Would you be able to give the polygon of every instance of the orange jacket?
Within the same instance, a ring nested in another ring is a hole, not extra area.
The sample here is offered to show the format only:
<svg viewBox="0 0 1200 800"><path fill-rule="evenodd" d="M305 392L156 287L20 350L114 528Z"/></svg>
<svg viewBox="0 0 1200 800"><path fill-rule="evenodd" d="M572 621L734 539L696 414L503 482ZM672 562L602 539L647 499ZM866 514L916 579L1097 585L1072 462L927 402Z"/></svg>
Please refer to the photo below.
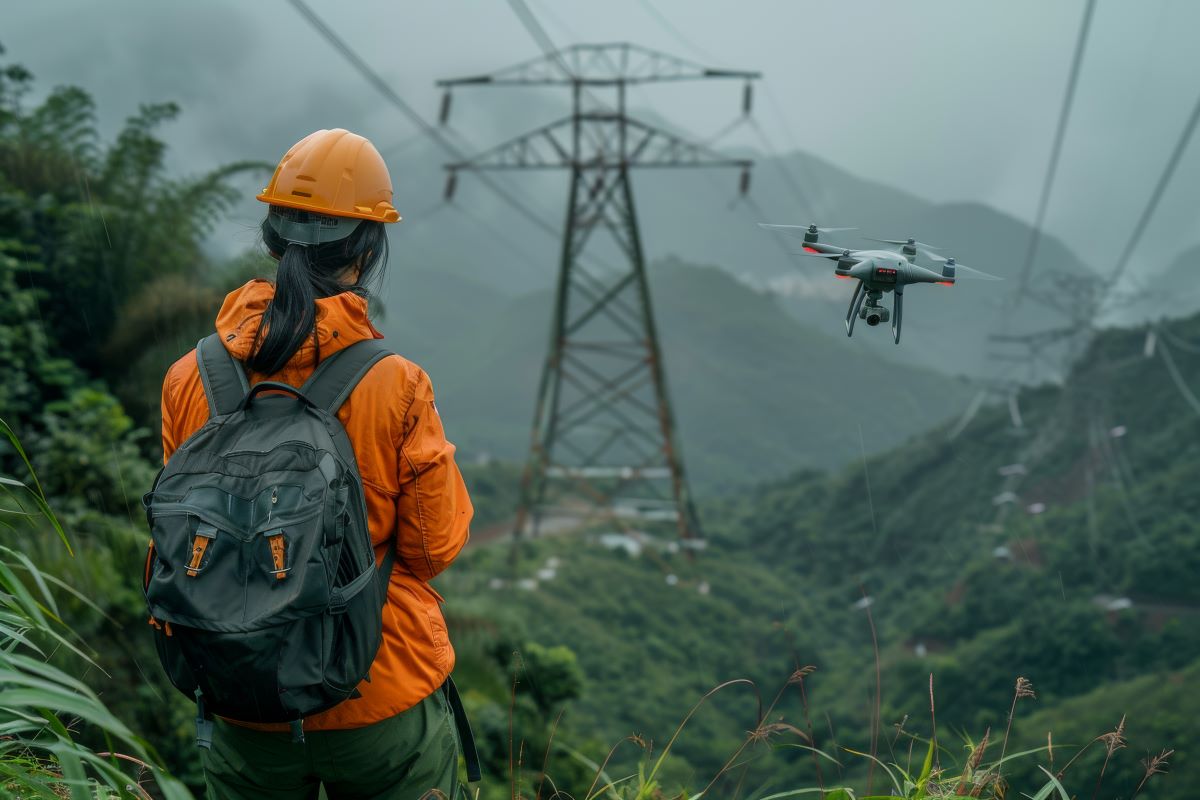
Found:
<svg viewBox="0 0 1200 800"><path fill-rule="evenodd" d="M398 548L384 612L383 642L368 677L358 688L361 696L304 720L307 730L358 728L389 717L416 705L441 685L454 667L454 654L439 605L443 598L427 583L450 564L466 542L473 509L462 476L454 460L455 447L446 440L428 376L418 366L399 356L388 356L366 374L337 414L353 445L366 495L368 523L380 563L389 545ZM164 382L162 400L164 461L210 417L194 349L170 367ZM274 293L273 284L255 279L226 296L215 326L230 353L239 360L247 359L264 312ZM383 337L368 321L365 299L347 292L317 300L316 328L321 358L363 339ZM267 379L300 386L313 370L314 346L310 337L280 372L270 376L249 373L251 384Z"/></svg>

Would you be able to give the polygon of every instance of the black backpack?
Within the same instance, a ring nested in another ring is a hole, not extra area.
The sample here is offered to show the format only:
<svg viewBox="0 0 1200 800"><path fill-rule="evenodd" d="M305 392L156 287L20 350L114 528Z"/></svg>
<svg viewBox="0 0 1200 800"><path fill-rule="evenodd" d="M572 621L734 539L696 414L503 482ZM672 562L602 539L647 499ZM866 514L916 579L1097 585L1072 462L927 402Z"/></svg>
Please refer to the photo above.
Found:
<svg viewBox="0 0 1200 800"><path fill-rule="evenodd" d="M382 608L394 559L394 546L377 570L367 520L365 498L351 442L335 413L368 369L391 353L377 340L362 340L324 359L301 388L268 381L249 387L244 371L214 334L197 344L197 360L210 411L210 420L175 451L143 500L152 534L145 570L144 588L160 659L174 687L198 701L197 742L205 747L211 738L211 713L246 722L290 722L294 738L303 741L302 719L357 695L356 687L367 675L382 641Z"/></svg>

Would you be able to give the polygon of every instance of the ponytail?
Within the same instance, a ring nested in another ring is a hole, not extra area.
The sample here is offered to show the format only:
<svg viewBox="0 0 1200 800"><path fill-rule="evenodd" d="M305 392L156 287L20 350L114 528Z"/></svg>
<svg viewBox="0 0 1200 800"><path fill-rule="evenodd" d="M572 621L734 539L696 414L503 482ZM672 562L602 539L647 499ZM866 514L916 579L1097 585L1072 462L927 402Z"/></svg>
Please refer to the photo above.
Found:
<svg viewBox="0 0 1200 800"><path fill-rule="evenodd" d="M269 251L279 259L274 297L264 313L250 356L245 363L251 371L272 376L284 367L308 337L312 336L315 348L314 365L320 359L316 333L316 300L348 291L367 296L367 285L387 261L387 238L382 223L364 220L350 235L338 240L318 245L307 245L284 240L265 219L261 227L263 240ZM340 284L338 277L357 263L360 271L357 281L351 285Z"/></svg>

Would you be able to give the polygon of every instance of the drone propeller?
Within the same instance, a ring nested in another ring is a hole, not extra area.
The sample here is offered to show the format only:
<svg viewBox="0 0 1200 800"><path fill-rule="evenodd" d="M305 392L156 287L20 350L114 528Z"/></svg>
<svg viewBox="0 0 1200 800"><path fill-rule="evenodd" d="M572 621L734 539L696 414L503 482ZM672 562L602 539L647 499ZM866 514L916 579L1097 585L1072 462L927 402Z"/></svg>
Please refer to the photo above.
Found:
<svg viewBox="0 0 1200 800"><path fill-rule="evenodd" d="M866 237L868 240L902 246L906 245L936 250L938 247L918 241L911 237L905 240L881 239Z"/></svg>
<svg viewBox="0 0 1200 800"><path fill-rule="evenodd" d="M857 230L857 228L851 227L818 227L814 225L798 225L772 224L759 222L758 225L763 228L768 229L777 230L795 235L801 235L812 232L821 233L829 233L843 231Z"/></svg>
<svg viewBox="0 0 1200 800"><path fill-rule="evenodd" d="M795 252L792 254L806 257L817 257L831 259L836 259L840 260L846 258L854 258L856 251L846 250L839 253L818 253L803 251L805 252Z"/></svg>
<svg viewBox="0 0 1200 800"><path fill-rule="evenodd" d="M945 264L955 269L956 272L960 270L967 274L957 274L957 278L962 279L977 279L995 281L1000 281L1005 279L959 263L953 257L947 258L928 252L923 252L926 256L937 262Z"/></svg>
<svg viewBox="0 0 1200 800"><path fill-rule="evenodd" d="M976 279L992 281L1001 281L1005 279L961 264L955 263L956 270L963 270L967 274L959 274L958 278Z"/></svg>

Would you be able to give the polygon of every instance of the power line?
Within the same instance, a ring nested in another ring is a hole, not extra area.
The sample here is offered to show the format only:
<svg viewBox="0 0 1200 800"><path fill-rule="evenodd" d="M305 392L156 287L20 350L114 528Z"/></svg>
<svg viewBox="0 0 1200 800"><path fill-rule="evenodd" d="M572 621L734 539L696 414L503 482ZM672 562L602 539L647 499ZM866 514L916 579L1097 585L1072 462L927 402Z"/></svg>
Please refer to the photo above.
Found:
<svg viewBox="0 0 1200 800"><path fill-rule="evenodd" d="M1158 351L1177 390L1181 396L1194 412L1200 415L1200 401L1188 386L1166 345L1165 339L1160 339L1158 346Z"/></svg>
<svg viewBox="0 0 1200 800"><path fill-rule="evenodd" d="M482 215L470 210L465 206L451 202L446 202L442 205L449 205L480 228L494 240L500 242L512 252L529 264L536 264L544 260L543 258L535 257L520 243L500 227L493 224Z"/></svg>
<svg viewBox="0 0 1200 800"><path fill-rule="evenodd" d="M1042 230L1068 124L1081 66L1095 6L1095 0L1087 0L1080 26L1066 90L1064 96L1050 158L1044 180L1032 234L1014 298L1014 307L1021 303L1042 236Z"/></svg>
<svg viewBox="0 0 1200 800"><path fill-rule="evenodd" d="M769 139L765 131L754 118L747 116L742 118L749 122L764 145L769 154L774 154L778 162L781 175L795 197L811 216L819 215L816 205L801 188L782 154ZM688 37L648 0L639 0L643 10L680 44L706 61L717 64L723 61L697 45ZM799 147L795 144L796 138L788 126L768 85L763 84L769 99L773 104L794 149L800 151ZM714 139L722 137L738 125L735 123L717 134Z"/></svg>
<svg viewBox="0 0 1200 800"><path fill-rule="evenodd" d="M773 152L779 167L780 174L800 205L808 211L810 217L814 217L818 214L815 203L806 195L793 175L786 162L786 158L774 145L768 137L765 131L752 117L750 121L751 126L765 146L768 152ZM818 221L810 218L809 223Z"/></svg>
<svg viewBox="0 0 1200 800"><path fill-rule="evenodd" d="M1110 290L1123 273L1139 243L1146 227L1154 214L1163 195L1200 120L1200 97L1198 97L1190 116L1155 188L1147 205L1136 226L1109 279Z"/></svg>
<svg viewBox="0 0 1200 800"><path fill-rule="evenodd" d="M748 115L740 114L716 132L701 140L706 147L711 147L719 141L727 136L739 127L747 123L750 118Z"/></svg>
<svg viewBox="0 0 1200 800"><path fill-rule="evenodd" d="M542 16L550 20L567 39L577 42L583 40L571 26L555 13L552 6L543 2L538 1L534 3L539 9Z"/></svg>
<svg viewBox="0 0 1200 800"><path fill-rule="evenodd" d="M799 153L803 150L799 145L799 140L787 119L782 104L772 90L771 84L766 81L761 82L769 104L776 116L791 148ZM828 208L812 199L810 207L812 213L822 217L828 213ZM809 171L804 167L809 183L818 187L818 183ZM789 172L786 165L781 159L781 163L784 173Z"/></svg>
<svg viewBox="0 0 1200 800"><path fill-rule="evenodd" d="M361 76L423 132L437 143L456 160L463 161L467 158L441 131L426 121L313 11L303 0L288 0L291 4L312 27L359 72ZM489 176L480 175L481 181L536 227L557 240L559 236L558 229L540 217L518 198Z"/></svg>
<svg viewBox="0 0 1200 800"><path fill-rule="evenodd" d="M714 64L722 63L722 61L698 46L687 37L648 0L639 0L642 8L651 17L681 45L704 60Z"/></svg>
<svg viewBox="0 0 1200 800"><path fill-rule="evenodd" d="M574 73L570 69L561 53L532 12L523 0L508 0L508 4L523 26L543 51L567 77L574 77Z"/></svg>

